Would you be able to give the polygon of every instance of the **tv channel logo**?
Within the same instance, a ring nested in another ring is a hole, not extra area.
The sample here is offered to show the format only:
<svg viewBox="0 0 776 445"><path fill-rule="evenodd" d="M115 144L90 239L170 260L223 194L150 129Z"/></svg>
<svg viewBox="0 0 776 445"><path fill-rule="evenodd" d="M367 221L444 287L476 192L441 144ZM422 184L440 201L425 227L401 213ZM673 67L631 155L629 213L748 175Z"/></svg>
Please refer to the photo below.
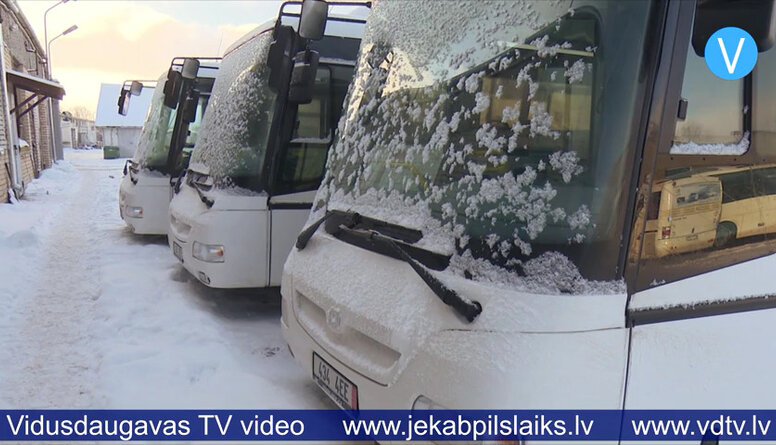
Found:
<svg viewBox="0 0 776 445"><path fill-rule="evenodd" d="M726 27L718 30L711 35L706 44L704 53L706 64L713 74L723 79L732 80L739 79L747 75L753 70L757 60L758 52L756 43L750 34L741 28L733 27Z"/></svg>

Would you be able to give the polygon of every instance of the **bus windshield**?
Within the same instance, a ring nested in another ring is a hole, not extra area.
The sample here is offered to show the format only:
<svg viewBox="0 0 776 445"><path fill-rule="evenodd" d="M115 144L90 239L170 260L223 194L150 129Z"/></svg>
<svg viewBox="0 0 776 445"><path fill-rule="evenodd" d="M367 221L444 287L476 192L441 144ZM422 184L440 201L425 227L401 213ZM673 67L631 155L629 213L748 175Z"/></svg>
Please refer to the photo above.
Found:
<svg viewBox="0 0 776 445"><path fill-rule="evenodd" d="M270 125L277 95L268 88L269 69L266 63L269 47L272 42L272 30L263 33L245 43L230 53L222 60L202 124L191 158L191 169L211 176L216 188L230 188L237 187L255 190L259 183L261 166L265 155Z"/></svg>
<svg viewBox="0 0 776 445"><path fill-rule="evenodd" d="M629 141L637 104L645 34L651 5L646 1L612 2L608 1L504 2L459 1L446 3L442 11L429 2L385 2L375 5L368 23L354 80L315 209L355 211L369 217L420 230L424 235L415 246L451 257L447 271L472 279L511 285L543 292L579 293L624 290L616 264L622 232L622 209L616 206L628 189L622 185L632 159Z"/></svg>
<svg viewBox="0 0 776 445"><path fill-rule="evenodd" d="M169 149L171 141L176 111L164 105L163 85L166 79L166 72L157 81L158 87L154 89L149 112L138 140L137 149L132 160L142 168L166 172Z"/></svg>

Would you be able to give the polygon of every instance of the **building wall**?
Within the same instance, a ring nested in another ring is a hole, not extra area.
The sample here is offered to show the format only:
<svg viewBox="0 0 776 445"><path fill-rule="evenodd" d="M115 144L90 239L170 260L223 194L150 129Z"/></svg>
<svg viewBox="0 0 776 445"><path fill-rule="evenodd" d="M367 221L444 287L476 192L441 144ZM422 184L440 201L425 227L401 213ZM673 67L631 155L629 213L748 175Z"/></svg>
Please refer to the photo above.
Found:
<svg viewBox="0 0 776 445"><path fill-rule="evenodd" d="M72 147L77 147L87 145L96 145L98 141L97 133L94 121L72 117L63 117L61 129L63 146Z"/></svg>
<svg viewBox="0 0 776 445"><path fill-rule="evenodd" d="M102 140L103 146L115 146L119 147L119 155L123 158L130 158L134 156L137 144L141 131L141 127L98 127L102 134Z"/></svg>
<svg viewBox="0 0 776 445"><path fill-rule="evenodd" d="M5 61L5 68L44 78L46 77L45 56L41 45L28 22L21 12L15 0L0 0L0 13L4 45L2 49ZM25 185L38 176L42 170L51 166L52 157L51 132L47 100L22 116L16 124L18 137L25 140L30 146L19 148L19 160L22 181ZM7 201L7 191L11 186L9 171L11 167L9 153L12 148L6 141L6 109L1 112L0 119L0 170L0 203ZM9 83L8 97L11 102L20 103L32 94L22 90L15 92Z"/></svg>
<svg viewBox="0 0 776 445"><path fill-rule="evenodd" d="M120 157L129 158L133 157L136 150L138 139L141 132L141 128L129 127L125 127L123 128L119 128L119 139Z"/></svg>

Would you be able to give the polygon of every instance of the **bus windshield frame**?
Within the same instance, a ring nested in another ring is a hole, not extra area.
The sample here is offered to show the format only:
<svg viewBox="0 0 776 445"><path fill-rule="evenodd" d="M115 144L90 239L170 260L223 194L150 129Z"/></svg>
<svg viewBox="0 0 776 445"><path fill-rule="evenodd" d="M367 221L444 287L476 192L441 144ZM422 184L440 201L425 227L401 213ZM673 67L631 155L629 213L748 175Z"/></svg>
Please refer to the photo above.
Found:
<svg viewBox="0 0 776 445"><path fill-rule="evenodd" d="M429 38L423 41L408 28L387 32L406 11L388 2L376 5L366 32L353 85L315 208L350 211L423 231L418 247L451 256L450 271L467 278L510 284L532 291L570 293L624 291L620 261L628 189L635 146L629 143L640 130L638 125L645 94L643 70L648 18L655 12L650 1L626 3L590 1L574 3L571 11L566 3L538 2L521 9L494 3L475 8L450 8L443 13L416 3L412 15L429 20ZM561 270L560 279L547 278L549 270Z"/></svg>

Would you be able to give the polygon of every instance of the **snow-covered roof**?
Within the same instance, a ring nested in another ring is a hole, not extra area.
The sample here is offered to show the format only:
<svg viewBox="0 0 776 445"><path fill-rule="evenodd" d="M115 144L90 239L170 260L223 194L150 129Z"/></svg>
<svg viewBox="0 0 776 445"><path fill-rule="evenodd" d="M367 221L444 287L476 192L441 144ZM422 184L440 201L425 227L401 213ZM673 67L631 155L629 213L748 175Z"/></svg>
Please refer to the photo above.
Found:
<svg viewBox="0 0 776 445"><path fill-rule="evenodd" d="M129 110L126 116L123 116L118 113L118 108L117 104L122 85L117 84L102 84L96 113L95 126L100 127L142 127L148 111L153 94L154 88L148 87L143 88L140 96L131 96Z"/></svg>

